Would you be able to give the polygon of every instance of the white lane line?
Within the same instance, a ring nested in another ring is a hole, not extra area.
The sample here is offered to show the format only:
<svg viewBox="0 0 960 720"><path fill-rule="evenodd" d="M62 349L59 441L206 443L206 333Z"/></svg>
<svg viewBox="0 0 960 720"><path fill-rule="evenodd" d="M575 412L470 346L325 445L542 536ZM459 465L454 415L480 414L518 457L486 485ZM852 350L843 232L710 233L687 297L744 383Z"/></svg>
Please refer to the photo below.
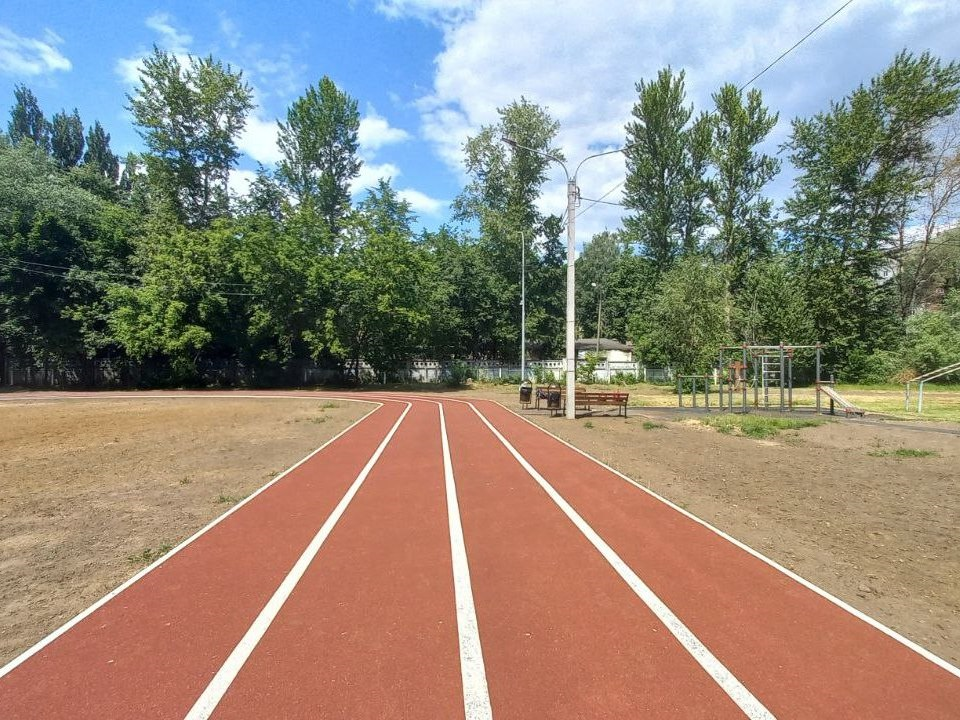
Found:
<svg viewBox="0 0 960 720"><path fill-rule="evenodd" d="M652 490L551 432L541 427L498 402L490 401L536 429L554 439L655 499L702 526L843 610L913 651L925 659L960 679L960 669L839 598L732 536Z"/></svg>
<svg viewBox="0 0 960 720"><path fill-rule="evenodd" d="M734 676L635 573L626 563L572 507L484 416L471 402L473 411L504 446L607 561L641 600L667 628L694 659L751 720L775 720L775 716Z"/></svg>
<svg viewBox="0 0 960 720"><path fill-rule="evenodd" d="M406 408L370 458L344 496L328 517L314 537L218 672L187 714L184 720L206 720L213 712L289 597L384 451L412 407L409 402Z"/></svg>
<svg viewBox="0 0 960 720"><path fill-rule="evenodd" d="M2 678L121 593L148 574L169 561L172 557L265 491L371 416L379 409L383 407L384 403L365 400L354 400L358 402L376 405L373 409L274 478L169 551L77 615L0 668L0 678ZM65 397L61 396L54 399L90 399L85 397ZM267 396L271 399L288 398L292 396ZM314 397L307 398L296 397L292 399L318 399ZM251 396L259 398L265 396Z"/></svg>
<svg viewBox="0 0 960 720"><path fill-rule="evenodd" d="M454 582L465 715L466 720L492 720L492 714L468 564L467 556L446 428L443 406L437 402L439 411L445 480Z"/></svg>

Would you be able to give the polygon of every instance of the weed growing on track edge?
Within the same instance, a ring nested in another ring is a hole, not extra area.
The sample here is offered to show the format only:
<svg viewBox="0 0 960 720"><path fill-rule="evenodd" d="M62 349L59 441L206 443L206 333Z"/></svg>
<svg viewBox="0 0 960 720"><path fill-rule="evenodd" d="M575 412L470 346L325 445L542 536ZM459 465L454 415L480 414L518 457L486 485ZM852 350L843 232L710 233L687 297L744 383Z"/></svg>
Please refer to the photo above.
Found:
<svg viewBox="0 0 960 720"><path fill-rule="evenodd" d="M229 495L221 493L216 499L215 502L219 504L229 504L233 505L239 502L247 497L247 495L241 495L237 496L233 495Z"/></svg>
<svg viewBox="0 0 960 720"><path fill-rule="evenodd" d="M646 430L662 429L667 427L664 423L660 423L649 421L644 421L642 424L643 429Z"/></svg>
<svg viewBox="0 0 960 720"><path fill-rule="evenodd" d="M173 546L165 543L160 545L156 549L146 548L140 553L130 555L126 558L130 563L139 564L148 564L157 560L171 550Z"/></svg>
<svg viewBox="0 0 960 720"><path fill-rule="evenodd" d="M737 415L726 414L722 415L700 418L700 423L716 428L720 433L740 435L756 439L768 439L774 437L783 430L791 430L822 425L825 421L821 419L768 417L756 415Z"/></svg>

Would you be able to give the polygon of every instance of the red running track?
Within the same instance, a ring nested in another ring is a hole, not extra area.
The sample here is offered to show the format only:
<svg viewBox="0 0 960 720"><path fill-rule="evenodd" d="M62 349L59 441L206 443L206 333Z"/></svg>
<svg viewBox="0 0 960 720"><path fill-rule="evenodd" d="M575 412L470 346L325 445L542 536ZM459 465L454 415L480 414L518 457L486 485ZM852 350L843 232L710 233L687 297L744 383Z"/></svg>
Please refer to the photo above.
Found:
<svg viewBox="0 0 960 720"><path fill-rule="evenodd" d="M494 403L362 395L383 403L360 422L20 658L0 670L0 718L551 718L960 718L960 672Z"/></svg>

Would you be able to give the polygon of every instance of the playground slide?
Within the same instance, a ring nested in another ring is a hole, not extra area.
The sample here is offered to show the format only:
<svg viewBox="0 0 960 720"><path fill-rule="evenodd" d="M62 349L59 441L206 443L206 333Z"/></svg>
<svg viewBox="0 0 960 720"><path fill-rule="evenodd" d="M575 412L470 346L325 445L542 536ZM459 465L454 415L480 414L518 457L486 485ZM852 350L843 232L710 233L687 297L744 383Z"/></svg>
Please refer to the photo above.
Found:
<svg viewBox="0 0 960 720"><path fill-rule="evenodd" d="M866 413L864 410L858 407L842 396L832 387L828 385L820 385L820 390L824 393L842 408L845 414L854 414L862 416Z"/></svg>

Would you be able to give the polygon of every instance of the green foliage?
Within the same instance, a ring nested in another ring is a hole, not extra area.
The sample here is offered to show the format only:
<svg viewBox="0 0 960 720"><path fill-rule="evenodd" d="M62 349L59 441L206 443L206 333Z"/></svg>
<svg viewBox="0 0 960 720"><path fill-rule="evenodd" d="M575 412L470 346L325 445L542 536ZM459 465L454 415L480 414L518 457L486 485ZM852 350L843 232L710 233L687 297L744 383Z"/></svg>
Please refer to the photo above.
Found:
<svg viewBox="0 0 960 720"><path fill-rule="evenodd" d="M796 195L785 203L788 216L785 226L791 258L804 285L816 334L829 343L831 360L836 362L857 347L868 353L887 344L896 335L894 286L883 281L887 265L886 247L895 235L905 208L912 205L921 187L920 168L930 150L929 132L936 122L956 111L960 89L960 67L955 62L945 65L928 53L916 56L903 51L886 71L832 106L829 112L793 121L793 132L787 147L799 172Z"/></svg>
<svg viewBox="0 0 960 720"><path fill-rule="evenodd" d="M419 347L428 325L427 303L428 289L426 282L431 275L430 257L398 229L381 232L377 231L368 217L359 215L346 230L349 239L338 256L338 274L333 280L333 304L326 310L323 341L334 356L349 364L359 378L360 359L365 359L373 368L376 375L392 372Z"/></svg>
<svg viewBox="0 0 960 720"><path fill-rule="evenodd" d="M898 459L905 458L937 457L938 453L935 451L922 449L906 448L898 448L894 450L886 450L880 449L868 452L868 455L875 457L893 457Z"/></svg>
<svg viewBox="0 0 960 720"><path fill-rule="evenodd" d="M126 268L130 219L123 211L111 206L101 198L74 184L69 175L57 171L53 161L31 143L21 143L18 147L0 146L0 327L0 344L20 362L60 367L75 359L93 356L111 344L102 305L106 289Z"/></svg>
<svg viewBox="0 0 960 720"><path fill-rule="evenodd" d="M478 242L489 294L486 303L495 319L489 331L488 352L500 357L518 358L519 354L520 287L521 257L526 255L528 339L532 353L548 354L556 348L562 335L564 246L560 239L562 228L558 218L541 214L536 204L552 162L545 154L562 163L564 156L553 144L559 125L544 108L522 98L504 107L498 108L499 122L482 127L476 136L469 138L464 146L465 166L469 182L452 206L458 219L478 223L480 231ZM510 138L518 144L515 148L508 147L501 138Z"/></svg>
<svg viewBox="0 0 960 720"><path fill-rule="evenodd" d="M337 236L350 204L350 183L358 174L362 163L357 156L358 144L359 114L356 100L338 88L329 77L324 76L316 86L309 87L303 96L297 99L288 110L286 122L279 125L278 144L283 156L278 168L278 177L300 204L311 203L325 222L330 235Z"/></svg>
<svg viewBox="0 0 960 720"><path fill-rule="evenodd" d="M759 262L750 266L745 276L740 290L736 297L736 336L749 344L777 344L781 342L794 345L809 344L816 341L813 326L801 284L784 261L778 258Z"/></svg>
<svg viewBox="0 0 960 720"><path fill-rule="evenodd" d="M54 115L51 124L51 146L53 158L61 169L68 169L77 166L83 156L84 144L83 126L76 107L69 116L64 110Z"/></svg>
<svg viewBox="0 0 960 720"><path fill-rule="evenodd" d="M83 156L83 164L103 176L107 180L117 184L119 178L119 159L110 149L110 136L97 120L89 129L86 138L86 150Z"/></svg>
<svg viewBox="0 0 960 720"><path fill-rule="evenodd" d="M458 360L451 363L447 369L447 384L453 387L459 387L467 384L467 380L475 379L473 371L467 363Z"/></svg>
<svg viewBox="0 0 960 720"><path fill-rule="evenodd" d="M900 351L878 349L868 353L856 347L849 354L845 363L843 377L847 380L855 381L859 383L878 384L897 381L903 370L903 356Z"/></svg>
<svg viewBox="0 0 960 720"><path fill-rule="evenodd" d="M825 421L821 419L769 417L753 414L723 414L699 418L702 424L713 427L723 434L733 434L758 439L768 439L774 437L784 430L794 430L822 425Z"/></svg>
<svg viewBox="0 0 960 720"><path fill-rule="evenodd" d="M726 270L701 257L692 255L682 259L664 275L643 310L631 316L629 329L637 353L644 362L655 365L668 365L684 373L701 372L712 366L720 346L731 343L730 321L733 311L732 301L727 288Z"/></svg>
<svg viewBox="0 0 960 720"><path fill-rule="evenodd" d="M585 353L583 361L577 363L576 372L576 378L577 382L587 384L592 384L597 380L595 375L597 366L603 361L604 357L603 353L590 352Z"/></svg>
<svg viewBox="0 0 960 720"><path fill-rule="evenodd" d="M907 321L903 355L906 365L917 375L960 361L960 289L953 291L945 300L943 309L938 311L931 310L921 311L911 316Z"/></svg>
<svg viewBox="0 0 960 720"><path fill-rule="evenodd" d="M169 552L173 546L167 542L155 548L145 548L141 553L132 554L127 557L128 562L135 564L149 564L154 562Z"/></svg>
<svg viewBox="0 0 960 720"><path fill-rule="evenodd" d="M755 147L763 142L778 121L778 114L769 112L762 102L761 91L754 89L747 94L745 103L740 91L733 84L725 84L713 97L716 111L709 117L713 135L710 159L716 172L707 183L707 192L718 233L709 241L718 260L734 267L733 285L738 288L749 266L770 254L774 233L773 202L761 195L764 186L777 175L780 167L779 160L756 151Z"/></svg>
<svg viewBox="0 0 960 720"><path fill-rule="evenodd" d="M711 151L711 122L705 114L690 123L694 108L685 105L685 72L675 73L668 66L652 81L641 80L636 87L638 98L632 110L633 120L626 125L626 158L627 172L623 204L635 213L625 219L625 230L630 242L638 245L643 256L651 259L658 273L665 271L681 253L696 252L707 220L704 204L708 190L704 175Z"/></svg>
<svg viewBox="0 0 960 720"><path fill-rule="evenodd" d="M235 266L237 237L228 223L222 223L205 232L179 227L167 232L154 232L137 246L134 265L141 269L140 282L137 286L116 285L109 288L107 297L111 308L109 323L114 335L130 357L140 360L160 355L169 361L174 383L191 382L197 377L199 359L216 346L235 345L239 279Z"/></svg>
<svg viewBox="0 0 960 720"><path fill-rule="evenodd" d="M195 227L207 226L215 218L225 216L228 211L228 177L239 156L236 139L245 126L247 112L253 107L251 88L243 81L242 74L210 56L203 58L190 56L185 68L175 55L154 47L153 53L144 59L140 75L140 84L133 95L128 95L129 107L149 152L145 158L151 185L158 195L158 200L172 210L179 221Z"/></svg>
<svg viewBox="0 0 960 720"><path fill-rule="evenodd" d="M623 246L617 234L604 231L591 239L584 247L576 261L577 322L584 336L600 337L599 332L606 332L609 338L611 329L607 319L609 311L600 318L600 329L597 328L599 311L603 311L603 303L623 251Z"/></svg>
<svg viewBox="0 0 960 720"><path fill-rule="evenodd" d="M24 85L20 84L15 87L15 104L10 111L11 119L8 125L8 133L11 141L15 146L25 142L31 143L42 152L49 152L50 146L50 125L45 119L36 97L31 90Z"/></svg>

